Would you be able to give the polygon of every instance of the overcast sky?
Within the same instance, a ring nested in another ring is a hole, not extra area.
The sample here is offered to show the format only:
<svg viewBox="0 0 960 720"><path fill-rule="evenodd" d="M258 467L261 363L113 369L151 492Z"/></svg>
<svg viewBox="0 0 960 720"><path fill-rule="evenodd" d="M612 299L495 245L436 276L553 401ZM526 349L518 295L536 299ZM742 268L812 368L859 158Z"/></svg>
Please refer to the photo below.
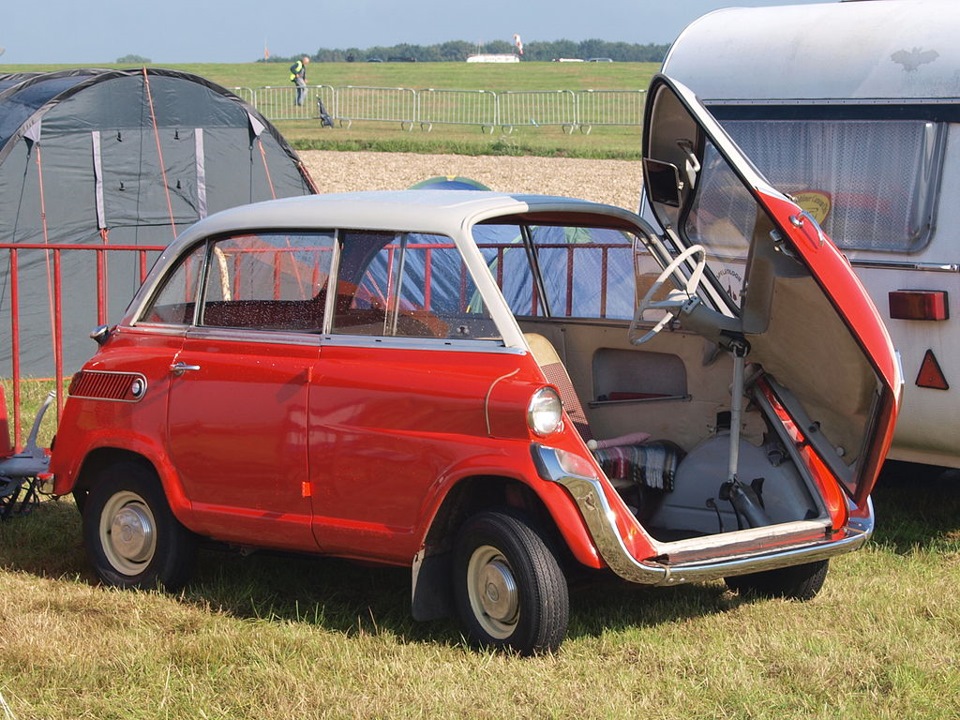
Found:
<svg viewBox="0 0 960 720"><path fill-rule="evenodd" d="M262 57L265 44L273 55L286 56L314 52L319 48L365 48L403 43L431 45L454 39L480 43L495 40L511 41L516 32L526 43L537 41L598 39L634 43L670 43L686 24L708 11L725 6L764 6L784 4L784 0L472 0L309 0L305 2L249 0L47 0L42 3L10 1L6 5L0 31L0 46L6 50L0 59L1 64L38 63L94 64L111 62L130 53L145 57L156 63L207 62L250 62ZM795 3L810 3L818 0L791 0Z"/></svg>

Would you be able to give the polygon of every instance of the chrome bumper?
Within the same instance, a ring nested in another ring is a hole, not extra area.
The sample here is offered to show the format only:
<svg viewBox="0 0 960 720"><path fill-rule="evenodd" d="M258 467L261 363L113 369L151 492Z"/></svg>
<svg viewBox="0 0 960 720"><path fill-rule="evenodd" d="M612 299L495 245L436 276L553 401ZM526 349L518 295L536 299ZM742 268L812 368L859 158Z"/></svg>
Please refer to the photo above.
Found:
<svg viewBox="0 0 960 720"><path fill-rule="evenodd" d="M630 582L652 585L668 585L711 580L819 561L860 548L871 537L874 527L872 503L867 518L850 520L842 537L826 537L793 545L789 544L770 550L707 561L668 563L651 560L639 561L629 553L616 526L615 516L598 479L572 474L564 469L556 449L540 445L533 445L534 459L543 478L566 488L576 503L591 534L602 559L617 575ZM722 545L717 549L722 555Z"/></svg>

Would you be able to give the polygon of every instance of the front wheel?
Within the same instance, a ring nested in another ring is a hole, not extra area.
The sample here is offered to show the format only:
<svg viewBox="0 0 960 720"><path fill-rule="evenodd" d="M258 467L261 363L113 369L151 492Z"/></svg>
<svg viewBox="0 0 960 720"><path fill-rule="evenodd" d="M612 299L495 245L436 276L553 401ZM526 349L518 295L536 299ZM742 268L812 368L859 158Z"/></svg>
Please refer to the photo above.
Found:
<svg viewBox="0 0 960 720"><path fill-rule="evenodd" d="M482 512L470 518L458 533L454 561L454 593L458 615L470 641L477 646L511 649L523 655L556 651L565 636L569 615L569 600L566 580L554 555L537 532L519 517L503 512Z"/></svg>
<svg viewBox="0 0 960 720"><path fill-rule="evenodd" d="M828 569L828 559L816 562L745 575L729 577L724 579L728 588L741 594L749 594L764 597L784 598L805 601L814 598L822 588Z"/></svg>
<svg viewBox="0 0 960 720"><path fill-rule="evenodd" d="M159 481L153 472L139 463L125 461L113 464L100 471L83 505L83 536L89 558L98 576L107 584L125 588L151 589L162 588L173 593L183 587L192 575L196 554L196 539L172 514Z"/></svg>

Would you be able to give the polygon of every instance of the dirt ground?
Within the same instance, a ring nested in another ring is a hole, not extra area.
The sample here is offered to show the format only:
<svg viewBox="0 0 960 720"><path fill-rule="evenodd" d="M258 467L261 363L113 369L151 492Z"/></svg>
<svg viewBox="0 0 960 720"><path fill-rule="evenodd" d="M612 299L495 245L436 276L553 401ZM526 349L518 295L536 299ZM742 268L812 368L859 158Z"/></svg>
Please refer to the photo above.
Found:
<svg viewBox="0 0 960 720"><path fill-rule="evenodd" d="M551 194L576 197L619 206L636 211L640 192L641 166L637 161L611 160L590 160L559 158L428 155L396 153L304 151L299 153L321 192L404 189L422 180L437 176L466 176L498 191Z"/></svg>

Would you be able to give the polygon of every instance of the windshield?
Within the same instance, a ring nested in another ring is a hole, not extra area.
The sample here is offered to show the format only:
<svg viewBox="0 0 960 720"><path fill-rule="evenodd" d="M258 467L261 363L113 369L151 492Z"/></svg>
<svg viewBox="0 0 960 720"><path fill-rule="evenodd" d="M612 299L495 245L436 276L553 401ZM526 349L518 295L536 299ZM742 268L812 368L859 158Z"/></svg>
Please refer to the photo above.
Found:
<svg viewBox="0 0 960 720"><path fill-rule="evenodd" d="M694 195L688 212L682 218L682 234L689 244L700 244L705 248L709 265L719 286L737 308L741 305L744 280L744 270L757 223L758 207L753 197L711 142L707 141Z"/></svg>

